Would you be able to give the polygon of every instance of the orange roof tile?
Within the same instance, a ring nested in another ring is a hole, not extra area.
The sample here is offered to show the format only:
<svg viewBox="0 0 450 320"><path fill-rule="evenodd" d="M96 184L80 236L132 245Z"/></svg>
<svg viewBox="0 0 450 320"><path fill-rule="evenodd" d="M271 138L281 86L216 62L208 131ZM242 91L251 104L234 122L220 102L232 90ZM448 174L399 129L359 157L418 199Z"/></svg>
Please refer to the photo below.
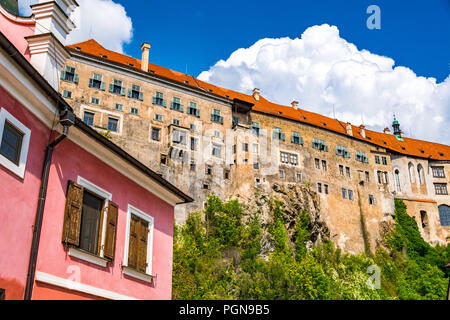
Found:
<svg viewBox="0 0 450 320"><path fill-rule="evenodd" d="M297 121L305 123L341 134L347 135L346 128L346 123L315 113L300 109L296 110L290 106L285 106L273 103L260 96L259 102L255 100L252 95L245 94L213 85L200 80L188 75L153 64L149 62L149 73L206 91L231 100L237 99L254 104L253 110L259 112ZM398 153L421 158L428 158L434 160L450 160L450 146L403 137L404 141L400 141L392 134L387 134L369 130L366 129L366 139L360 135L361 128L352 125L353 137ZM132 57L106 49L93 39L68 46L69 49L107 60L130 67L141 70L141 61Z"/></svg>

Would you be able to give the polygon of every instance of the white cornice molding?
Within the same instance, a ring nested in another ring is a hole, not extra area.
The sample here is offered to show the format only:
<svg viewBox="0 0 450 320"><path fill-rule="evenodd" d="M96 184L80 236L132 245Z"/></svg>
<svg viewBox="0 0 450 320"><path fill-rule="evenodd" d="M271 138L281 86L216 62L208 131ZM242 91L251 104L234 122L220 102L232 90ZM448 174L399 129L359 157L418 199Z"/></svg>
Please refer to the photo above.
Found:
<svg viewBox="0 0 450 320"><path fill-rule="evenodd" d="M36 273L36 281L48 284L66 289L83 293L107 299L114 300L140 300L135 298L119 294L111 291L98 288L88 285L66 279L38 271Z"/></svg>
<svg viewBox="0 0 450 320"><path fill-rule="evenodd" d="M35 35L48 33L51 32L63 43L65 43L65 40L68 34L75 28L75 24L71 21L69 16L71 12L64 12L57 2L51 1L52 2L39 3L31 6L33 14L33 17L36 22Z"/></svg>
<svg viewBox="0 0 450 320"><path fill-rule="evenodd" d="M35 24L35 22L30 15L30 17L15 16L17 15L12 14L6 10L3 6L0 5L0 13L2 14L8 19L16 23L25 24Z"/></svg>
<svg viewBox="0 0 450 320"><path fill-rule="evenodd" d="M49 54L50 58L54 59L56 62L59 70L63 67L70 55L62 44L54 38L52 34L48 33L47 34L35 35L36 36L27 37L26 39L28 42L31 56L42 54Z"/></svg>

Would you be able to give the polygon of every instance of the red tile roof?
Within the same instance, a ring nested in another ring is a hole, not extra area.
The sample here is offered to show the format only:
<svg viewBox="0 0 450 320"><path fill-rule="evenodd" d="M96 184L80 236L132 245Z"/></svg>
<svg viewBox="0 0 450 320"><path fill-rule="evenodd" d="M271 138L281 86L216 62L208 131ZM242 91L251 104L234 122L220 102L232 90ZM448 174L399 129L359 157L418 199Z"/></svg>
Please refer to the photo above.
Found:
<svg viewBox="0 0 450 320"><path fill-rule="evenodd" d="M315 113L300 109L296 110L290 106L285 106L273 103L260 96L259 101L255 100L253 96L216 86L205 82L188 75L153 64L149 62L149 73L206 91L231 100L237 99L254 104L253 110L259 112L297 121L342 134L348 135L346 129L347 124L343 122ZM362 137L360 132L361 128L352 125L353 137L357 139L365 141L401 154L423 158L428 158L434 160L450 160L450 146L403 137L404 141L400 141L392 134L387 134L369 130L366 129L366 138ZM68 46L69 49L110 61L140 70L141 70L141 60L106 49L93 39Z"/></svg>

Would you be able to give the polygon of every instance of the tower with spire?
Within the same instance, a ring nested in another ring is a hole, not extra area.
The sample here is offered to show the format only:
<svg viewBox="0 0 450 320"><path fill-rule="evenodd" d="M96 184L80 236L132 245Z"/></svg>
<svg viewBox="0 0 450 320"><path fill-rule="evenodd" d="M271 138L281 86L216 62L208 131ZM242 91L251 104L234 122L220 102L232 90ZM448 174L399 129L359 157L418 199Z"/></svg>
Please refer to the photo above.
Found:
<svg viewBox="0 0 450 320"><path fill-rule="evenodd" d="M394 118L393 125L392 125L394 130L394 134L398 140L403 140L403 133L401 129L400 128L400 124L398 120L397 121L396 117L394 113Z"/></svg>

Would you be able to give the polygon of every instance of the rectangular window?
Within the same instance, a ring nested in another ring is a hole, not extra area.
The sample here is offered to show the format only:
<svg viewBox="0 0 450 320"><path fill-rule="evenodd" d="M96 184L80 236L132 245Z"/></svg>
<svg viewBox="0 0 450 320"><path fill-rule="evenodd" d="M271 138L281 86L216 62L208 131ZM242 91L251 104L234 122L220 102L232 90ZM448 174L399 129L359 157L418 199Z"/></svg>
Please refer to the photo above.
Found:
<svg viewBox="0 0 450 320"><path fill-rule="evenodd" d="M292 134L291 142L294 144L301 145L303 145L303 138L300 137L300 133L294 131Z"/></svg>
<svg viewBox="0 0 450 320"><path fill-rule="evenodd" d="M297 175L297 181L298 183L302 182L302 174L301 173L297 173L296 177Z"/></svg>
<svg viewBox="0 0 450 320"><path fill-rule="evenodd" d="M124 273L138 278L141 279L142 274L147 275L151 275L152 271L153 235L154 218L149 215L129 205L128 214L128 226L127 233L129 237L125 251L126 267L138 271L141 275L133 273L132 274L128 274L126 269L124 269ZM148 282L149 280L144 276L142 279Z"/></svg>
<svg viewBox="0 0 450 320"><path fill-rule="evenodd" d="M381 164L380 157L381 156L375 156L375 163L377 164Z"/></svg>
<svg viewBox="0 0 450 320"><path fill-rule="evenodd" d="M221 146L216 144L213 144L212 147L212 155L216 157L221 157L222 153L221 155Z"/></svg>
<svg viewBox="0 0 450 320"><path fill-rule="evenodd" d="M84 112L84 121L83 119L84 123L85 123L90 126L93 126L94 120L94 113L88 112Z"/></svg>
<svg viewBox="0 0 450 320"><path fill-rule="evenodd" d="M220 138L220 131L215 130L214 133L214 137L219 138Z"/></svg>
<svg viewBox="0 0 450 320"><path fill-rule="evenodd" d="M191 137L190 146L191 150L193 150L193 151L197 150L198 141L199 140L193 137Z"/></svg>
<svg viewBox="0 0 450 320"><path fill-rule="evenodd" d="M249 148L248 150L248 143L243 143L242 145L242 149L244 152L248 152Z"/></svg>
<svg viewBox="0 0 450 320"><path fill-rule="evenodd" d="M190 170L191 172L195 172L196 170L196 163L195 162L191 162L190 165Z"/></svg>
<svg viewBox="0 0 450 320"><path fill-rule="evenodd" d="M173 119L173 125L180 126L180 120L176 119Z"/></svg>
<svg viewBox="0 0 450 320"><path fill-rule="evenodd" d="M167 163L167 155L163 154L161 154L160 163L164 165L168 164Z"/></svg>
<svg viewBox="0 0 450 320"><path fill-rule="evenodd" d="M223 124L224 120L222 116L220 110L214 109L212 114L211 115L211 121L215 123Z"/></svg>
<svg viewBox="0 0 450 320"><path fill-rule="evenodd" d="M279 172L280 176L280 179L284 179L285 178L285 174L284 170L280 170Z"/></svg>
<svg viewBox="0 0 450 320"><path fill-rule="evenodd" d="M322 193L322 184L320 183L318 183L318 193Z"/></svg>
<svg viewBox="0 0 450 320"><path fill-rule="evenodd" d="M18 166L20 162L20 158L24 134L12 125L9 121L5 121L4 126L2 138L0 148L0 154L2 155L12 162L17 166Z"/></svg>
<svg viewBox="0 0 450 320"><path fill-rule="evenodd" d="M91 97L91 104L95 105L99 105L100 103L100 99L95 97Z"/></svg>
<svg viewBox="0 0 450 320"><path fill-rule="evenodd" d="M113 83L109 85L109 92L118 95L125 96L126 92L126 88L123 86L123 82L119 80L113 80Z"/></svg>
<svg viewBox="0 0 450 320"><path fill-rule="evenodd" d="M339 172L341 176L344 176L344 166L343 165L339 165Z"/></svg>
<svg viewBox="0 0 450 320"><path fill-rule="evenodd" d="M348 190L348 199L353 201L354 199L353 191L352 190Z"/></svg>
<svg viewBox="0 0 450 320"><path fill-rule="evenodd" d="M285 141L285 135L286 134L282 133L282 129L278 127L274 127L273 132L273 139L284 141Z"/></svg>
<svg viewBox="0 0 450 320"><path fill-rule="evenodd" d="M322 161L322 169L325 171L327 171L327 161L323 160Z"/></svg>
<svg viewBox="0 0 450 320"><path fill-rule="evenodd" d="M448 191L447 184L443 184L439 183L434 185L436 186L435 187L436 195L448 195Z"/></svg>
<svg viewBox="0 0 450 320"><path fill-rule="evenodd" d="M115 110L123 112L123 104L116 103L115 106Z"/></svg>
<svg viewBox="0 0 450 320"><path fill-rule="evenodd" d="M133 115L137 115L135 116L139 115L139 109L137 108L132 107L130 110L130 113Z"/></svg>
<svg viewBox="0 0 450 320"><path fill-rule="evenodd" d="M329 193L329 186L326 184L324 184L324 193L328 195Z"/></svg>
<svg viewBox="0 0 450 320"><path fill-rule="evenodd" d="M230 171L228 170L224 170L224 178L225 180L229 180L230 178Z"/></svg>
<svg viewBox="0 0 450 320"><path fill-rule="evenodd" d="M370 182L370 173L366 171L365 174L365 176L366 182Z"/></svg>
<svg viewBox="0 0 450 320"><path fill-rule="evenodd" d="M260 124L257 122L252 122L252 133L256 135L259 135L260 133Z"/></svg>
<svg viewBox="0 0 450 320"><path fill-rule="evenodd" d="M187 108L187 112L188 114L196 117L200 117L200 109L198 108L196 103L192 102L190 102L190 106Z"/></svg>
<svg viewBox="0 0 450 320"><path fill-rule="evenodd" d="M61 72L61 80L62 80L75 83L76 84L78 84L79 80L78 74L76 74L76 70L74 67L66 66L64 70L62 71Z"/></svg>
<svg viewBox="0 0 450 320"><path fill-rule="evenodd" d="M433 175L434 178L445 178L445 174L444 167L432 167Z"/></svg>
<svg viewBox="0 0 450 320"><path fill-rule="evenodd" d="M209 165L207 165L206 168L206 175L213 175L213 167Z"/></svg>
<svg viewBox="0 0 450 320"><path fill-rule="evenodd" d="M155 114L155 121L162 122L163 122L163 115L157 114Z"/></svg>
<svg viewBox="0 0 450 320"><path fill-rule="evenodd" d="M290 161L291 165L296 166L298 165L298 156L293 154L290 154Z"/></svg>
<svg viewBox="0 0 450 320"><path fill-rule="evenodd" d="M347 189L343 188L342 189L342 195L343 199L347 199Z"/></svg>
<svg viewBox="0 0 450 320"><path fill-rule="evenodd" d="M387 158L388 157L382 157L382 164L384 165L388 165Z"/></svg>
<svg viewBox="0 0 450 320"><path fill-rule="evenodd" d="M320 170L320 160L316 158L315 161L315 168Z"/></svg>
<svg viewBox="0 0 450 320"><path fill-rule="evenodd" d="M356 152L355 159L357 161L364 163L369 163L369 159L367 157L365 152L362 152L357 150Z"/></svg>
<svg viewBox="0 0 450 320"><path fill-rule="evenodd" d="M369 195L369 204L372 205L376 205L376 200L374 196L373 195Z"/></svg>
<svg viewBox="0 0 450 320"><path fill-rule="evenodd" d="M112 118L108 118L108 130L112 132L117 132L118 128L118 119Z"/></svg>
<svg viewBox="0 0 450 320"><path fill-rule="evenodd" d="M110 201L111 195L99 187L95 186L83 179L80 179L79 184L69 181L66 199L66 208L64 217L63 236L63 242L79 249L83 252L86 252L96 256L107 258L113 261L115 253L116 230L119 207Z"/></svg>
<svg viewBox="0 0 450 320"><path fill-rule="evenodd" d="M181 105L181 99L176 97L174 97L172 102L171 103L171 110L177 111L180 112L184 112L184 107L185 106Z"/></svg>
<svg viewBox="0 0 450 320"><path fill-rule="evenodd" d="M351 178L351 171L350 167L346 167L346 176L349 178Z"/></svg>
<svg viewBox="0 0 450 320"><path fill-rule="evenodd" d="M143 92L141 92L141 90L140 86L136 85L132 85L132 87L128 92L128 97L134 99L143 101Z"/></svg>
<svg viewBox="0 0 450 320"><path fill-rule="evenodd" d="M337 145L336 154L345 158L350 158L350 153L348 151L347 147L341 146L342 145Z"/></svg>
<svg viewBox="0 0 450 320"><path fill-rule="evenodd" d="M172 141L175 143L186 145L187 141L187 139L186 141L187 136L186 132L181 130L174 130L173 132L173 136Z"/></svg>
<svg viewBox="0 0 450 320"><path fill-rule="evenodd" d="M253 165L254 169L259 169L259 163L258 162L254 162Z"/></svg>
<svg viewBox="0 0 450 320"><path fill-rule="evenodd" d="M196 131L196 125L194 124L190 124L190 130L195 131Z"/></svg>
<svg viewBox="0 0 450 320"><path fill-rule="evenodd" d="M289 162L289 157L288 153L282 152L281 153L281 163L286 164L290 163Z"/></svg>
<svg viewBox="0 0 450 320"><path fill-rule="evenodd" d="M156 141L160 141L160 128L158 128L152 127L152 140Z"/></svg>
<svg viewBox="0 0 450 320"><path fill-rule="evenodd" d="M89 87L95 89L101 90L104 91L106 86L105 82L102 81L102 75L94 73L93 74L92 78L89 79Z"/></svg>
<svg viewBox="0 0 450 320"><path fill-rule="evenodd" d="M63 90L63 97L69 99L73 98L72 97L72 93L71 91Z"/></svg>
<svg viewBox="0 0 450 320"><path fill-rule="evenodd" d="M167 103L165 99L164 101L164 94L160 92L156 92L155 97L153 97L152 101L154 106L155 105L159 105L157 106L167 107Z"/></svg>
<svg viewBox="0 0 450 320"><path fill-rule="evenodd" d="M317 150L322 151L328 152L328 147L325 143L324 140L318 139L319 138L314 138L313 140L312 147Z"/></svg>

